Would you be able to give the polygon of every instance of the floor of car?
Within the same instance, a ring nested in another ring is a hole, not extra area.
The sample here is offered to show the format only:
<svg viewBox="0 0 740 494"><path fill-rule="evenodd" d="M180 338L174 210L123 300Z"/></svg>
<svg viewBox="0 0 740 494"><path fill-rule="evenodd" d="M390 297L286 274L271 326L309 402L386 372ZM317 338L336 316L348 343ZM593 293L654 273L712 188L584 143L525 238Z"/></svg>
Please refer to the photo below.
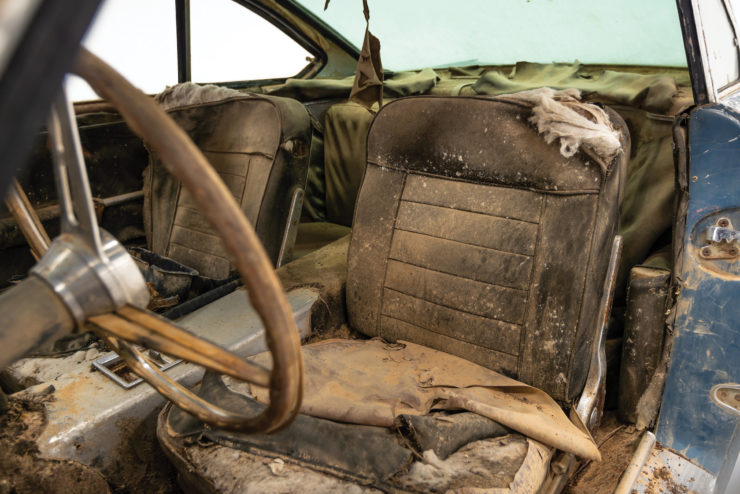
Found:
<svg viewBox="0 0 740 494"><path fill-rule="evenodd" d="M601 462L589 462L582 464L573 476L563 492L565 494L611 494L615 489L623 472L629 464L644 431L637 431L634 426L622 423L616 416L615 411L607 411L594 437L602 456Z"/></svg>

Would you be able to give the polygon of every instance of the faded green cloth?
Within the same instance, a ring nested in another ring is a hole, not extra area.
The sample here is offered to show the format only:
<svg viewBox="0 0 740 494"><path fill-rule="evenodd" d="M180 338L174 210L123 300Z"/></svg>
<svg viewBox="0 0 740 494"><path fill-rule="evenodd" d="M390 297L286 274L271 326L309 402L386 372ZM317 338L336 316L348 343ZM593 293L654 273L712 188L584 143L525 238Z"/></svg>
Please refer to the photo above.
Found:
<svg viewBox="0 0 740 494"><path fill-rule="evenodd" d="M557 89L576 88L582 91L586 100L610 105L626 120L632 139L631 156L619 231L624 238L624 248L617 291L619 298L631 267L641 263L655 250L660 248L673 220L674 173L672 151L672 116L691 103L688 74L669 69L670 74L641 74L634 72L595 69L579 64L542 64L519 62L508 76L494 69L484 73L471 86L479 94L498 95L547 86ZM324 167L326 220L351 226L355 200L364 171L366 135L374 114L354 103L339 103L327 112L324 123ZM425 93L435 86L437 74L429 68L423 71L400 73L386 81L385 94L391 96ZM330 88L335 96L347 98L353 82L352 77L343 80L293 81L288 84L304 98L327 97ZM473 77L483 69L470 66L453 72Z"/></svg>
<svg viewBox="0 0 740 494"><path fill-rule="evenodd" d="M326 221L326 197L325 184L324 161L324 153L323 134L321 129L318 129L314 126L310 151L309 165L302 216L306 217L314 221Z"/></svg>
<svg viewBox="0 0 740 494"><path fill-rule="evenodd" d="M366 28L363 43L357 65L353 85L350 94L350 101L358 102L370 110L375 103L379 108L382 104L384 74L380 54L380 41L371 33L369 24L370 14L367 0L363 0L363 12L366 22ZM325 8L329 6L327 1Z"/></svg>
<svg viewBox="0 0 740 494"><path fill-rule="evenodd" d="M351 230L348 227L332 223L324 222L307 222L298 224L298 230L291 260L295 260L319 249L345 236L350 234Z"/></svg>
<svg viewBox="0 0 740 494"><path fill-rule="evenodd" d="M544 87L559 89L577 88L587 96L592 93L598 95L599 100L605 103L626 105L654 112L665 113L673 106L673 99L678 90L675 79L671 76L660 74L642 74L607 70L591 71L578 63L570 64L557 63L546 64L518 62L510 76L494 70L482 75L472 86L477 94L494 95L517 92Z"/></svg>
<svg viewBox="0 0 740 494"><path fill-rule="evenodd" d="M272 95L294 98L303 101L334 98L339 99L348 99L353 86L355 76L339 79L288 79L284 85L268 92ZM390 98L422 94L427 93L436 83L438 76L431 68L421 70L395 73L385 79L384 84L384 97Z"/></svg>
<svg viewBox="0 0 740 494"><path fill-rule="evenodd" d="M623 236L623 250L618 279L616 296L618 301L624 297L629 272L632 267L642 263L653 251L664 246L655 244L671 227L673 220L674 176L672 128L673 119L651 115L646 112L629 108L622 107L617 109L625 120L632 136L633 146L629 167L624 200L620 217L619 233Z"/></svg>
<svg viewBox="0 0 740 494"><path fill-rule="evenodd" d="M368 131L375 114L361 105L353 102L335 104L327 111L324 122L324 162L327 221L347 226L352 226L355 203L365 168L365 148Z"/></svg>

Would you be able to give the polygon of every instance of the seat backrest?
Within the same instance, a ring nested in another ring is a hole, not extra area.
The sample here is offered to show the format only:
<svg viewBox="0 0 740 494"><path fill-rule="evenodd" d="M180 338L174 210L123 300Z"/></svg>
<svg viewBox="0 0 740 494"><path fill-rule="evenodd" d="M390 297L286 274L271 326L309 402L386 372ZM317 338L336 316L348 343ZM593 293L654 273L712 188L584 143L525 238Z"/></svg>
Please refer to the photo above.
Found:
<svg viewBox="0 0 740 494"><path fill-rule="evenodd" d="M362 333L391 340L406 340L451 353L538 387L559 401L570 401L582 390L586 376L611 243L615 233L629 150L629 137L624 123L615 112L607 110L613 126L620 132L621 151L609 164L581 151L565 159L557 143L547 144L528 121L533 109L519 103L490 98L421 96L396 100L379 111L368 134L367 165L356 207L348 261L347 301L350 324Z"/></svg>
<svg viewBox="0 0 740 494"><path fill-rule="evenodd" d="M277 261L285 233L293 196L297 188L305 189L311 136L310 116L302 103L285 98L238 93L224 99L169 109L168 113L190 136L222 178L258 235L273 263ZM156 253L169 257L199 271L200 275L223 279L230 273L230 261L222 242L194 205L190 196L166 170L156 154L150 152L150 165L145 173L145 191L144 220L149 248Z"/></svg>

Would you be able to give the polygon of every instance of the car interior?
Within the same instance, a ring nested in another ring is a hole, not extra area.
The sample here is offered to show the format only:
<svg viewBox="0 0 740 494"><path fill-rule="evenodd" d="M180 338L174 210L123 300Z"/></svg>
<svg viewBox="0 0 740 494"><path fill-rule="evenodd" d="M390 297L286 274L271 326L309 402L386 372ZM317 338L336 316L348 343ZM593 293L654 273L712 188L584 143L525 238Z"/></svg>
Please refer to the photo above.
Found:
<svg viewBox="0 0 740 494"><path fill-rule="evenodd" d="M116 346L85 330L45 344L0 372L3 393L56 394L47 430L30 428L49 453L77 449L87 464L79 478L91 485L98 470L113 489L135 491L146 486L164 492L250 492L316 492L560 492L573 472L599 460L616 463L601 483L615 484L636 446L636 438L620 435L610 451L599 444L634 424L654 422L659 404L640 399L660 365L663 319L672 260L671 241L674 201L673 118L694 103L687 68L520 62L512 65L453 67L387 72L380 88L357 88L357 76L285 79L240 87L184 82L163 89L152 98L204 155L255 231L287 297L302 342L303 404L293 423L268 434L218 428L141 388L125 388L138 378L120 359L94 366ZM128 249L147 284L150 311L269 370L273 362L258 330L260 322L223 239L148 140L138 137L112 103L75 102L74 110L98 224ZM258 416L273 398L269 385L251 384L183 363L172 369L181 384L215 407ZM19 187L51 239L58 235L61 210L55 189L49 132L40 131L27 166L17 177ZM17 285L37 261L11 209L0 210L0 278L5 288ZM73 432L63 418L76 410L83 428ZM97 379L113 390L96 402ZM164 368L176 359L149 353Z"/></svg>

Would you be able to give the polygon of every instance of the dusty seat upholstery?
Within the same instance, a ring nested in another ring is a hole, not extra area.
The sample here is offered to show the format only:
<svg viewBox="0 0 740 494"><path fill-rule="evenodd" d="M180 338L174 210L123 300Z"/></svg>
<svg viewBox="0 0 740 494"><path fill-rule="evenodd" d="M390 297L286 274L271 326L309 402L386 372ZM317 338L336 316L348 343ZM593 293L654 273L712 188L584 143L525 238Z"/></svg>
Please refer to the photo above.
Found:
<svg viewBox="0 0 740 494"><path fill-rule="evenodd" d="M556 400L571 401L581 390L586 376L597 311L611 243L615 233L630 141L620 117L610 111L611 120L623 135L623 151L609 164L605 175L594 158L582 152L565 159L554 145L548 145L527 123L530 109L512 103L483 98L416 97L390 103L377 116L368 135L368 164L357 204L348 261L347 301L350 326L368 335L393 340L402 339L452 353L546 391Z"/></svg>
<svg viewBox="0 0 740 494"><path fill-rule="evenodd" d="M296 188L305 189L311 134L309 116L304 106L296 101L278 97L245 94L215 101L170 109L169 114L190 136L225 182L255 230L273 262L277 261L286 227L292 196ZM213 278L225 278L230 272L230 262L221 241L195 207L189 195L167 171L156 155L151 153L150 164L145 173L145 195L144 218L149 248L156 253L172 258L199 271L201 275Z"/></svg>
<svg viewBox="0 0 740 494"><path fill-rule="evenodd" d="M545 389L555 398L567 402L581 391L590 358L589 352L611 241L615 232L630 139L619 116L608 110L612 123L621 133L622 151L607 164L582 151L571 158L562 157L556 144L547 145L527 122L531 109L525 105L495 99L416 97L391 102L378 113L368 136L368 164L358 198L349 250L346 295L350 325L367 335L392 340L402 339L451 353ZM283 432L290 437L279 446L266 444L266 438L203 429L175 410L163 411L157 432L165 449L188 479L215 491L233 492L250 487L258 491L297 489L290 477L329 489L348 489L340 480L330 482L312 469L338 475L337 464L318 466L301 451L285 454L310 427L300 422ZM543 480L550 453L530 442L515 453L495 453L510 444L498 438L470 443L445 462L450 478L417 476L423 465L416 461L407 474L397 470L396 477L376 479L412 491L435 492L462 486L514 488L521 471L528 470L525 478ZM361 455L371 462L372 450L347 439L325 434L319 444L341 441L345 454L334 460L341 465L349 457ZM262 454L296 462L278 488L271 479ZM225 406L238 397L210 376L199 393ZM500 479L479 479L467 457L493 460L479 470L502 475ZM188 444L183 438L197 433L218 446L210 449ZM363 481L363 475L343 469L341 477ZM525 492L537 490L537 483L518 487ZM509 434L511 441L522 441L522 435ZM338 371L325 361L329 375Z"/></svg>

